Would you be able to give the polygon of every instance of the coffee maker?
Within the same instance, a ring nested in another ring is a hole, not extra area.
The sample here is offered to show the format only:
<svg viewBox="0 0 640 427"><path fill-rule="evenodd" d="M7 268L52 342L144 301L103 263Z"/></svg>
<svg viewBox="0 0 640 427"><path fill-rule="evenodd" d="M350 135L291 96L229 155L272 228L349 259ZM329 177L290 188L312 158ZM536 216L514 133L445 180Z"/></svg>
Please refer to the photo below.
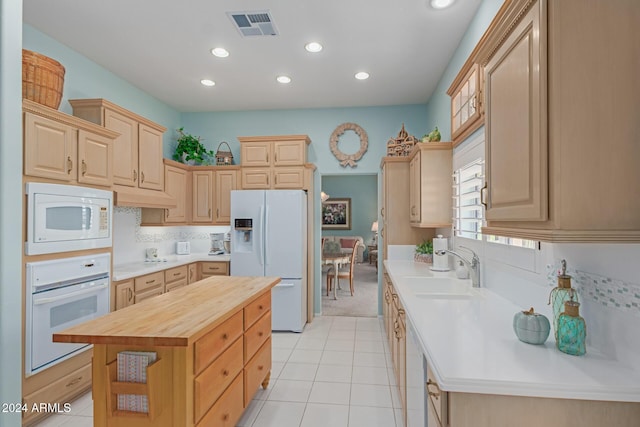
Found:
<svg viewBox="0 0 640 427"><path fill-rule="evenodd" d="M224 233L210 233L211 243L209 255L218 255L225 254L224 237L225 237Z"/></svg>

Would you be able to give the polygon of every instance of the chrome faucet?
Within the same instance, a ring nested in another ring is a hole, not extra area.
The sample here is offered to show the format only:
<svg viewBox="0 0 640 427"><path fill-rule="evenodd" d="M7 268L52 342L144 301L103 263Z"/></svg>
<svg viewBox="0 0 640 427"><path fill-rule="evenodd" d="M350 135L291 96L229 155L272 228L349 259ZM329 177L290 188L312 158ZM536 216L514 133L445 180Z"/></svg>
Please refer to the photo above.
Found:
<svg viewBox="0 0 640 427"><path fill-rule="evenodd" d="M472 286L476 288L480 288L480 259L474 251L467 247L463 246L459 246L460 249L465 249L471 252L472 256L471 261L468 260L456 252L447 249L443 250L435 251L435 255L444 255L448 253L457 257L464 263L468 270L469 270L472 282Z"/></svg>

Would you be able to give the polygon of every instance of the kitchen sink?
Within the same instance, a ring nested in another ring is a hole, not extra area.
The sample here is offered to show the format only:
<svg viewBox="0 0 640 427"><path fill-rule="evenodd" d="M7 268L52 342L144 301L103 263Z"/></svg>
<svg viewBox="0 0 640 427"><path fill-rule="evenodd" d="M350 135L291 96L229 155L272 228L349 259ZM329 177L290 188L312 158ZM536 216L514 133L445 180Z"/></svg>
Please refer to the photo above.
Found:
<svg viewBox="0 0 640 427"><path fill-rule="evenodd" d="M402 281L416 297L423 298L470 298L476 295L471 285L469 280L463 280L452 278L418 277L403 277Z"/></svg>

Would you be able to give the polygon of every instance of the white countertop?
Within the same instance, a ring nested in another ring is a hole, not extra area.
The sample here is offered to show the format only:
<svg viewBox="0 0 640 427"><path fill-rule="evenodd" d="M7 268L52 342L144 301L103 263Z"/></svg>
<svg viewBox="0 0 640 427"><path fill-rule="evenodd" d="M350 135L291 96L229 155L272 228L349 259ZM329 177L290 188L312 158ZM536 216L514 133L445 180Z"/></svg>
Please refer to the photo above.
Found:
<svg viewBox="0 0 640 427"><path fill-rule="evenodd" d="M614 359L606 357L589 347L585 356L573 356L562 353L556 347L552 332L544 345L529 345L518 340L512 328L513 314L527 308L518 306L486 288L477 289L477 294L470 298L417 298L408 286L406 277L438 276L455 277L451 272L441 273L431 272L428 265L409 261L385 261L384 265L398 293L409 320L415 328L423 351L441 389L453 392L460 392L594 400L640 402L640 372ZM590 324L587 318L587 333Z"/></svg>
<svg viewBox="0 0 640 427"><path fill-rule="evenodd" d="M113 266L112 281L119 281L180 266L194 262L207 261L215 261L230 262L230 254L216 255L209 255L206 253L198 253L200 254L180 255L173 255L161 258L167 261L157 262L147 262L143 261L131 263L115 265Z"/></svg>

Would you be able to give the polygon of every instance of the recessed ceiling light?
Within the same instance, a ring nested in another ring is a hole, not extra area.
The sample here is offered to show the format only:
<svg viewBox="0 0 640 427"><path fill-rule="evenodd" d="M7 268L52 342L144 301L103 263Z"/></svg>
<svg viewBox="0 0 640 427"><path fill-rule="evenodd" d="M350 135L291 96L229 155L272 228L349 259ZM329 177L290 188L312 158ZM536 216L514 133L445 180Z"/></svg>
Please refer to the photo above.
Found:
<svg viewBox="0 0 640 427"><path fill-rule="evenodd" d="M278 76L276 79L279 83L286 84L291 82L291 78L285 75L280 75L282 76Z"/></svg>
<svg viewBox="0 0 640 427"><path fill-rule="evenodd" d="M446 8L450 6L454 3L455 0L430 0L429 2L432 8L437 9L442 9Z"/></svg>
<svg viewBox="0 0 640 427"><path fill-rule="evenodd" d="M220 47L215 47L217 48L213 48L211 51L212 54L217 57L224 58L229 56L229 52L225 49Z"/></svg>
<svg viewBox="0 0 640 427"><path fill-rule="evenodd" d="M305 49L309 52L314 53L320 52L323 48L323 47L320 43L316 42L310 42L305 45Z"/></svg>
<svg viewBox="0 0 640 427"><path fill-rule="evenodd" d="M368 79L370 75L366 72L357 72L354 77L359 80L364 80Z"/></svg>
<svg viewBox="0 0 640 427"><path fill-rule="evenodd" d="M214 86L215 84L216 83L212 80L208 79L202 79L201 82L202 85L207 86Z"/></svg>

